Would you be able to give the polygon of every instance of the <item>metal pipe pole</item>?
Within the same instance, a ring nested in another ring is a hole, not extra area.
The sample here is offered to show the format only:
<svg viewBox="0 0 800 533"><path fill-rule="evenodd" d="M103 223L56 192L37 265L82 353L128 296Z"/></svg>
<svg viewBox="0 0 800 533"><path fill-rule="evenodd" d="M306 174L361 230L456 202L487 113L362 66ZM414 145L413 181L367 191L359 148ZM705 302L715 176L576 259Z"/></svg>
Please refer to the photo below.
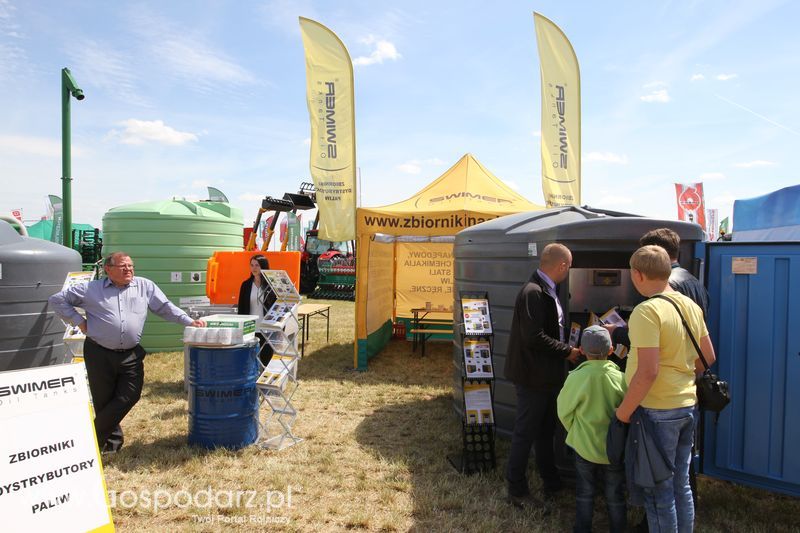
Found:
<svg viewBox="0 0 800 533"><path fill-rule="evenodd" d="M74 96L78 100L84 100L83 91L78 87L68 68L63 68L61 79L62 113L62 200L63 212L62 245L71 247L72 212L71 205L71 132L70 109L70 96Z"/></svg>
<svg viewBox="0 0 800 533"><path fill-rule="evenodd" d="M61 95L62 103L62 222L62 244L68 247L72 246L70 241L72 221L71 204L71 139L70 116L70 93L67 87L66 78L66 72L69 72L65 67L62 71Z"/></svg>

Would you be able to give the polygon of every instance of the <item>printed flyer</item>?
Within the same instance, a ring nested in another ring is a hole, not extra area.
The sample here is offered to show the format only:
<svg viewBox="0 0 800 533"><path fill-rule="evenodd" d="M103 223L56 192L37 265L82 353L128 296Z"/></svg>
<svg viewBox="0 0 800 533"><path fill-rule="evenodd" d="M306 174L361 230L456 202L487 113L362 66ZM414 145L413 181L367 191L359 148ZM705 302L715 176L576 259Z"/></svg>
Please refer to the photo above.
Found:
<svg viewBox="0 0 800 533"><path fill-rule="evenodd" d="M462 298L462 308L464 320L465 335L488 335L492 334L492 327L488 300L484 299Z"/></svg>
<svg viewBox="0 0 800 533"><path fill-rule="evenodd" d="M491 354L491 346L488 340L472 340L466 339L464 342L464 351L465 371L468 378L490 378L494 377Z"/></svg>

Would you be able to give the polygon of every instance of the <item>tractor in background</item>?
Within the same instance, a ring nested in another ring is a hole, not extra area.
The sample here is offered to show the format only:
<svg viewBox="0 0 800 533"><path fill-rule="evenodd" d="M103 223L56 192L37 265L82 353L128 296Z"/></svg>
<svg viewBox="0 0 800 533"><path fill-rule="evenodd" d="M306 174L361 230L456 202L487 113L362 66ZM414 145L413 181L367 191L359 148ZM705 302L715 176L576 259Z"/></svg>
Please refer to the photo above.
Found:
<svg viewBox="0 0 800 533"><path fill-rule="evenodd" d="M318 238L318 229L312 229L306 232L306 244L301 257L301 293L305 287L310 298L349 300L353 302L355 295L356 264L351 242L335 243Z"/></svg>
<svg viewBox="0 0 800 533"><path fill-rule="evenodd" d="M305 243L301 257L301 271L300 292L311 298L348 300L353 301L355 297L356 263L354 241L342 242L333 242L325 240L319 238L319 211L311 229L306 232ZM300 188L299 194L306 195L316 204L316 195L313 183L303 182Z"/></svg>

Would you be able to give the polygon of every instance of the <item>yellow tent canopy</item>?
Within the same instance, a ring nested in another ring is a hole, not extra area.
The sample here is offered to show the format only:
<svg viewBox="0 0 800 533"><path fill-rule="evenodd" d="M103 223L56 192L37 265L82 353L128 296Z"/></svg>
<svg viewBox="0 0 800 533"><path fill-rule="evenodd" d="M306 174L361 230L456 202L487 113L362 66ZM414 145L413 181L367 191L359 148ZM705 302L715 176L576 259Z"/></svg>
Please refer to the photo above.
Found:
<svg viewBox="0 0 800 533"><path fill-rule="evenodd" d="M451 307L453 303L452 239L448 239L464 228L508 214L545 209L530 202L510 188L488 170L472 154L465 154L456 164L418 193L404 201L382 207L357 209L357 268L355 345L354 366L359 369L366 369L368 359L378 353L390 339L394 318L410 316L410 309L430 302Z"/></svg>

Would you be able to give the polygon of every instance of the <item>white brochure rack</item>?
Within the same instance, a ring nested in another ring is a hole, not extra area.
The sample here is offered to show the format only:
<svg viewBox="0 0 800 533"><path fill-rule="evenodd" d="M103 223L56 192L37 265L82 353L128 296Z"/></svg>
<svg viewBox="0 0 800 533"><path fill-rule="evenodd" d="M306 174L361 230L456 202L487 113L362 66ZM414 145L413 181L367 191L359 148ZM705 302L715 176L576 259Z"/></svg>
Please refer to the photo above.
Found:
<svg viewBox="0 0 800 533"><path fill-rule="evenodd" d="M297 336L301 331L298 320L297 311L301 298L285 271L267 270L261 273L276 295L276 300L258 326L258 330L267 340L273 351L273 356L269 363L263 370L256 383L261 396L262 407L267 406L260 418L260 426L259 445L266 449L281 450L304 440L293 434L292 427L299 413L292 403L292 399L298 387L297 368L300 355Z"/></svg>

